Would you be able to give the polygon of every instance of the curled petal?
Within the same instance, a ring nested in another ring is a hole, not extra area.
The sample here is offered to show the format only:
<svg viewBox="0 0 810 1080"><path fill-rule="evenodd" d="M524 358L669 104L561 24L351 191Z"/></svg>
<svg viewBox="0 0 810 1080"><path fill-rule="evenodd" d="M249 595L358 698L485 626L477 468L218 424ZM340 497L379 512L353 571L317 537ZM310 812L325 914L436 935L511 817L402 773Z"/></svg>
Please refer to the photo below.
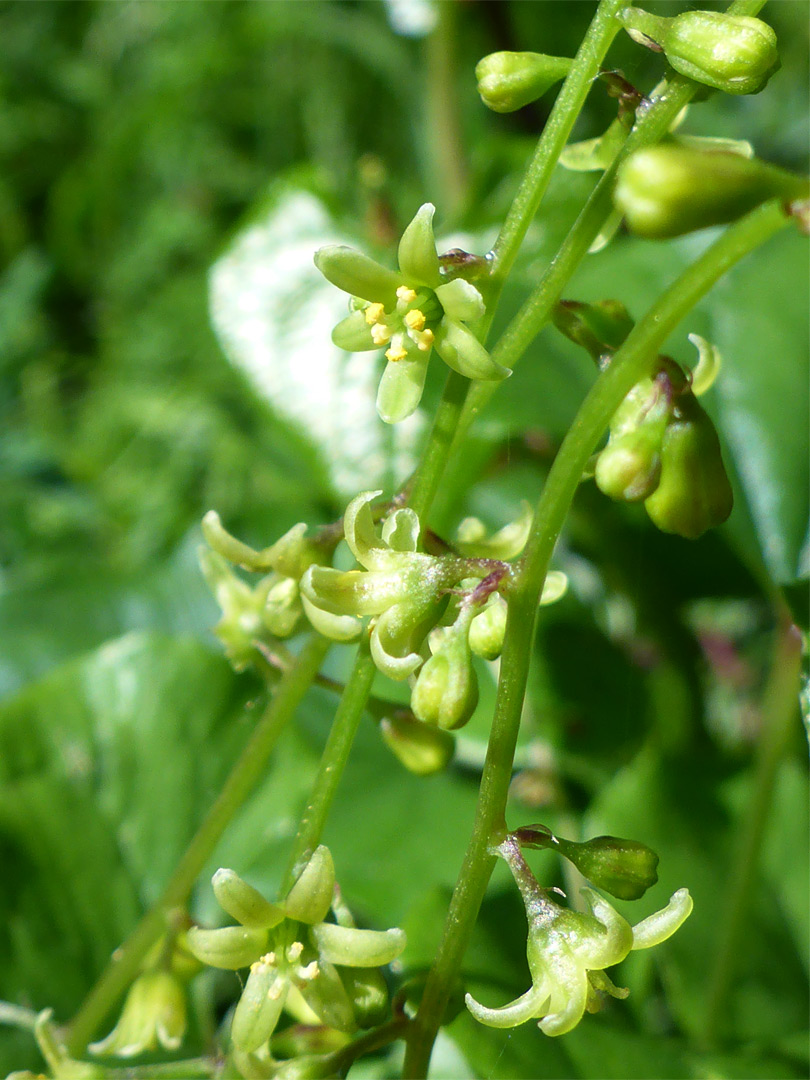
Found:
<svg viewBox="0 0 810 1080"><path fill-rule="evenodd" d="M452 321L470 323L484 316L485 306L482 295L472 283L459 277L436 288L435 292L445 312Z"/></svg>
<svg viewBox="0 0 810 1080"><path fill-rule="evenodd" d="M373 350L380 347L374 342L370 326L366 320L364 311L359 310L353 312L334 326L332 333L332 341L339 348L348 352L356 352Z"/></svg>
<svg viewBox="0 0 810 1080"><path fill-rule="evenodd" d="M421 206L403 234L399 246L398 257L400 269L404 277L410 282L434 288L440 281L440 265L436 249L432 222L436 207L430 203L426 203Z"/></svg>
<svg viewBox="0 0 810 1080"><path fill-rule="evenodd" d="M344 533L347 544L359 563L369 569L379 569L374 557L385 549L376 532L370 504L382 494L382 490L360 492L348 505L344 515Z"/></svg>
<svg viewBox="0 0 810 1080"><path fill-rule="evenodd" d="M416 513L410 508L403 508L395 511L386 518L381 531L383 542L395 551L404 552L415 552L418 546L420 527L419 519Z"/></svg>
<svg viewBox="0 0 810 1080"><path fill-rule="evenodd" d="M376 403L378 415L385 423L392 424L400 422L415 412L421 400L427 372L429 353L414 351L399 361L388 361L379 385Z"/></svg>
<svg viewBox="0 0 810 1080"><path fill-rule="evenodd" d="M713 385L719 373L722 362L722 357L718 349L698 334L690 334L687 339L697 348L699 355L698 362L692 373L691 391L699 397Z"/></svg>
<svg viewBox="0 0 810 1080"><path fill-rule="evenodd" d="M454 370L468 378L491 381L504 379L511 374L510 370L493 361L488 352L471 331L461 324L445 317L436 328L434 346L444 361Z"/></svg>
<svg viewBox="0 0 810 1080"><path fill-rule="evenodd" d="M568 579L566 574L560 571L549 571L546 577L539 602L541 607L552 604L559 600L566 593L568 586Z"/></svg>
<svg viewBox="0 0 810 1080"><path fill-rule="evenodd" d="M465 1004L475 1019L487 1026L498 1028L512 1028L542 1014L549 1000L549 992L545 984L533 985L525 994L501 1008L489 1008L482 1005L468 993L465 997Z"/></svg>
<svg viewBox="0 0 810 1080"><path fill-rule="evenodd" d="M363 628L359 618L351 615L340 615L326 611L312 603L305 595L301 596L303 609L309 621L315 630L332 641L345 642L356 640Z"/></svg>
<svg viewBox="0 0 810 1080"><path fill-rule="evenodd" d="M322 923L312 928L311 935L318 949L319 956L334 964L355 967L378 967L389 963L401 954L406 945L406 936L404 931L398 928L393 928L386 931L378 931L345 927L333 924Z"/></svg>
<svg viewBox="0 0 810 1080"><path fill-rule="evenodd" d="M601 969L617 964L625 958L634 946L633 930L628 922L617 912L615 908L596 892L585 887L581 891L598 924L591 933L583 932L579 944L571 946L588 968ZM579 915L580 919L589 917Z"/></svg>
<svg viewBox="0 0 810 1080"><path fill-rule="evenodd" d="M401 283L400 277L364 254L344 245L330 245L321 248L315 253L314 260L316 266L328 281L349 294L371 302L382 302L386 308L393 306L396 301L396 290Z"/></svg>
<svg viewBox="0 0 810 1080"><path fill-rule="evenodd" d="M415 672L424 660L417 650L432 624L426 625L421 635L414 630L413 607L409 604L393 604L377 620L373 628L370 641L371 654L378 669L395 681L402 681Z"/></svg>
<svg viewBox="0 0 810 1080"><path fill-rule="evenodd" d="M679 889L671 898L667 906L635 925L632 930L633 936L632 950L648 948L665 941L682 925L693 909L693 901L687 889Z"/></svg>
<svg viewBox="0 0 810 1080"><path fill-rule="evenodd" d="M558 1036L567 1033L575 1027L583 1017L587 1003L589 983L585 969L569 949L564 947L553 959L553 974L549 976L550 998L547 1015L540 1020L538 1025L543 1032L550 1036Z"/></svg>

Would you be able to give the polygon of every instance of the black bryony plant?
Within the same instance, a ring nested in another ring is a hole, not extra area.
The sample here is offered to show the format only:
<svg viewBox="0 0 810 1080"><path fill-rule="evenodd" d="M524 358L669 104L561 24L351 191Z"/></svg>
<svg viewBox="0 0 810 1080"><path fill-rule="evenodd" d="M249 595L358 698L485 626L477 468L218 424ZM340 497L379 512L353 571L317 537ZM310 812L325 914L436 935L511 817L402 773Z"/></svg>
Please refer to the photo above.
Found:
<svg viewBox="0 0 810 1080"><path fill-rule="evenodd" d="M266 680L268 705L162 895L116 952L91 994L72 1019L42 1012L31 1026L51 1077L220 1076L250 1079L344 1077L358 1059L401 1045L386 1061L405 1078L425 1078L439 1029L451 1023L510 1029L532 1022L536 1062L543 1062L549 1040L594 1022L584 1016L627 997L642 1009L646 993L660 1005L653 967L617 986L607 972L632 954L690 934L690 873L656 896L656 912L634 919L627 909L658 883L658 855L645 845L645 807L638 810L638 839L588 835L568 840L543 825L510 824L507 804L540 607L560 601L569 585L565 572L551 568L576 491L588 484L594 498L639 505L658 530L690 542L727 521L734 505L728 461L702 396L723 375L719 351L701 335L689 334L698 356L690 369L663 352L674 330L726 272L782 230L807 230L810 190L807 179L755 157L749 144L680 134L685 109L713 94L765 94L780 61L775 32L759 15L765 0L734 0L725 11L689 11L666 18L614 0L600 0L576 57L499 51L481 59L474 71L483 105L501 114L521 108L562 84L491 252L441 252L432 223L445 217L438 198L428 190L387 261L336 243L312 251L316 268L347 300L347 313L331 332L334 345L380 371L376 408L385 425L400 425L431 399L425 383L443 366L445 387L415 470L395 491L357 490L338 519L324 526L301 521L257 551L228 532L215 507L204 517L200 564L223 615L215 628L230 664ZM329 814L362 717L370 714L397 759L426 785L464 748L465 725L485 711L489 732L485 759L464 765L479 783L469 842L430 962L411 961L407 927L366 925L328 833ZM472 424L513 371L540 330L549 325L591 357L593 382L551 464L542 492L526 490L524 510L492 532L475 516L436 532L431 511L470 444ZM188 900L226 827L257 783L280 734L313 684L336 697L332 727L274 897L249 883L250 869L217 869L212 894L230 921L210 927L194 923ZM588 301L568 291L575 269L616 237L623 228L653 242L715 227L646 312L618 279L610 296ZM544 196L556 166L601 174L556 254L501 334L491 333L502 291L532 223L544 219ZM526 991L513 1000L462 966L492 874L501 859L508 866L510 897L525 908ZM639 89L609 67L613 39L625 35L660 58L660 83ZM603 135L573 144L569 139L587 95L613 96L616 116ZM182 1059L187 1032L203 1025L211 1053ZM354 656L344 681L324 662L335 642ZM216 1007L202 1021L196 988L217 985ZM551 852L565 861L565 892L548 881ZM493 702L481 686L486 664L498 680ZM238 980L213 982L213 972L242 973Z"/></svg>

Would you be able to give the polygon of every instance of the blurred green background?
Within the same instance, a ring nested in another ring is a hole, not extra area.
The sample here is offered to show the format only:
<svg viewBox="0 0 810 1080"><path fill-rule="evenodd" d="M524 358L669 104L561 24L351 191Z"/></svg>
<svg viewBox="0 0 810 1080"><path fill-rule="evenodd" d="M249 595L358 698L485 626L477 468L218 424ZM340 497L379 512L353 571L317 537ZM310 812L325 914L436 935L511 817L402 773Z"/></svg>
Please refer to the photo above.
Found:
<svg viewBox="0 0 810 1080"><path fill-rule="evenodd" d="M199 518L212 506L236 535L264 546L297 521L330 521L359 488L396 488L407 476L425 429L424 418L392 433L374 418L375 357L341 357L327 336L344 303L310 266L315 247L339 238L390 259L398 234L422 201L436 202L440 243L482 252L491 244L552 99L505 118L485 111L471 74L479 56L504 47L573 55L595 5L571 0L445 0L437 6L344 0L12 2L0 5L0 696L0 997L68 1019L142 907L155 897L247 735L258 681L231 672L209 630L218 616L196 566ZM657 534L640 509L614 506L584 484L557 559L572 583L566 600L543 613L509 823L541 820L572 838L611 830L652 844L662 856L660 887L625 912L635 921L686 884L697 900L692 920L658 957L634 956L617 977L634 993L559 1041L546 1040L533 1026L497 1033L460 1017L437 1050L437 1077L799 1077L807 1075L807 765L799 721L763 707L780 610L806 625L808 556L807 244L793 231L778 238L726 278L669 342L676 359L695 362L686 334L695 330L719 345L727 363L708 404L720 430L737 497L730 523L694 544ZM494 690L493 672L482 667L482 703L447 774L421 781L405 772L369 725L363 731L327 833L345 895L368 925L406 925L409 969L429 963L468 834ZM594 375L589 360L547 329L491 405L435 508L433 525L446 533L468 512L499 526L538 494L552 455ZM761 157L807 171L808 7L801 0L781 0L764 9L779 37L784 66L760 96L711 99L692 108L682 130L749 140ZM335 704L313 690L262 786L229 831L210 868L225 863L272 891ZM705 232L664 245L622 236L584 263L566 295L576 299L620 298L637 317L712 238ZM775 780L715 1048L705 1049L705 1004L733 886L732 867L758 790L757 748L774 725L780 733ZM470 989L491 1004L526 989L524 922L516 892L499 872L466 963ZM505 295L496 334L542 271L594 183L592 175L558 172ZM645 92L661 77L661 58L620 37L608 59ZM235 977L199 988L192 1054L239 991ZM581 139L602 133L616 105L596 86L574 134ZM0 1027L0 1069L36 1065L29 1036ZM197 918L218 918L205 878L194 901ZM351 1075L395 1076L395 1063L380 1057ZM562 869L542 855L534 869L557 882ZM338 676L351 660L341 645L328 662ZM425 406L438 399L442 372L432 371ZM655 4L650 9L672 15L687 5Z"/></svg>

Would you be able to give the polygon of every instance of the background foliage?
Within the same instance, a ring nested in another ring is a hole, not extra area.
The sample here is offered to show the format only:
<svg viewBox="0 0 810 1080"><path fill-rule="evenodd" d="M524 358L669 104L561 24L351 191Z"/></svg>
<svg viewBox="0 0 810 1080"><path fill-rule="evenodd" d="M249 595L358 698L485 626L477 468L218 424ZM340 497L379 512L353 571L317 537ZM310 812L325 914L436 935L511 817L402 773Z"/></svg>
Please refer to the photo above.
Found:
<svg viewBox="0 0 810 1080"><path fill-rule="evenodd" d="M299 520L330 521L373 475L390 491L404 479L424 427L417 422L395 439L373 418L373 360L346 367L327 341L337 299L310 268L312 249L339 237L385 252L423 199L436 201L448 241L482 251L489 245L545 116L546 100L509 118L487 114L476 97L471 68L483 53L510 46L571 55L593 11L590 3L444 3L454 21L458 71L449 99L438 99L436 48L391 26L392 6L367 2L16 2L0 5L0 254L0 997L69 1017L138 914L156 895L247 735L259 683L230 671L209 631L217 615L196 567L199 517L214 506L232 531L262 546ZM807 258L800 238L785 234L732 273L671 340L673 356L692 361L685 334L696 330L718 345L727 363L709 402L735 475L736 508L728 525L694 544L660 535L636 509L613 505L584 484L557 559L572 581L568 597L542 617L509 824L541 820L568 837L614 831L652 844L663 859L650 910L683 884L695 895L695 916L654 962L635 954L619 973L634 995L555 1042L528 1026L513 1032L489 1031L460 1016L437 1049L436 1075L498 1077L800 1077L807 1074L807 768L798 723L783 755L724 1017L723 1050L702 1050L702 1018L741 825L750 800L776 612L785 599L805 625L808 565ZM345 893L368 925L405 925L410 969L429 964L469 830L495 681L482 668L482 703L447 774L420 780L403 771L370 724L363 730L326 834ZM439 531L471 512L497 526L537 495L553 452L593 376L589 361L547 329L494 400L433 514ZM213 858L272 892L335 704L325 691L312 691L266 777ZM761 157L806 170L807 6L788 0L765 9L780 38L784 66L763 95L695 105L685 131L750 139ZM705 232L667 245L621 237L584 264L567 295L577 299L621 298L637 316L709 240ZM496 876L465 966L472 993L504 1001L526 987L524 923L518 896L503 874ZM569 172L556 178L503 302L503 325L577 213L593 179ZM659 59L622 39L614 62L644 90L657 81ZM0 1028L0 1070L36 1063L28 1037ZM576 131L578 138L601 133L616 106L596 89ZM198 1005L222 1013L239 990L234 977L202 985ZM205 877L194 903L198 919L218 918ZM436 135L449 109L462 154ZM352 1074L390 1076L393 1064L378 1058ZM561 868L543 854L534 868L561 884ZM331 673L346 670L349 650L335 648ZM191 1038L193 1052L207 1037L204 1018Z"/></svg>

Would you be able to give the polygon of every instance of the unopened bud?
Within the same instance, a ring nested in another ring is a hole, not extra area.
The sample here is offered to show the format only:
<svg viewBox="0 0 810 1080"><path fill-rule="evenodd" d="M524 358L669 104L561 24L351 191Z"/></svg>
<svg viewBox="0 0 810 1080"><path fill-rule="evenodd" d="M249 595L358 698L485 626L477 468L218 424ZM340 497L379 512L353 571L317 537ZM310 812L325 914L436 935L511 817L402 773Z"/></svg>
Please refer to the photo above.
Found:
<svg viewBox="0 0 810 1080"><path fill-rule="evenodd" d="M558 838L558 849L592 884L619 899L632 900L640 898L658 879L657 873L658 855L644 844L635 841L609 836L600 836L583 843L574 843Z"/></svg>
<svg viewBox="0 0 810 1080"><path fill-rule="evenodd" d="M411 697L411 708L417 718L427 723L435 724L446 730L453 730L462 726L470 719L478 703L478 681L472 666L468 644L458 635L453 635L456 640L447 639L447 645L426 661L419 673Z"/></svg>
<svg viewBox="0 0 810 1080"><path fill-rule="evenodd" d="M632 502L643 500L655 490L660 476L660 449L663 431L649 430L643 428L622 435L615 439L611 439L606 448L599 454L595 469L595 480L598 487L608 497L616 500Z"/></svg>
<svg viewBox="0 0 810 1080"><path fill-rule="evenodd" d="M313 853L285 900L284 907L287 917L309 924L321 923L330 909L334 890L335 878L334 865L330 851L325 845L320 845Z"/></svg>
<svg viewBox="0 0 810 1080"><path fill-rule="evenodd" d="M475 74L478 81L478 91L485 105L494 111L501 113L512 112L539 98L555 84L567 76L573 64L573 60L529 52L518 52L502 51L485 56L476 64Z"/></svg>
<svg viewBox="0 0 810 1080"><path fill-rule="evenodd" d="M668 425L664 435L661 451L661 473L658 488L645 500L645 507L654 524L663 531L695 539L708 529L723 523L730 515L733 505L733 494L723 463L718 436L711 420L692 395L687 395L679 406L680 415Z"/></svg>
<svg viewBox="0 0 810 1080"><path fill-rule="evenodd" d="M696 230L731 222L771 198L781 197L787 201L800 198L807 193L807 181L796 175L756 159L748 159L738 154L718 151L702 151L689 146L670 143L640 150L633 154L620 166L614 193L614 203L624 215L629 230L641 236L656 239L678 236Z"/></svg>
<svg viewBox="0 0 810 1080"><path fill-rule="evenodd" d="M468 639L470 648L473 653L487 660L493 660L500 656L503 648L507 618L507 603L500 594L494 593L489 599L483 610L472 619Z"/></svg>
<svg viewBox="0 0 810 1080"><path fill-rule="evenodd" d="M664 52L667 60L676 71L704 85L732 94L751 94L760 92L780 66L775 32L768 24L756 18L709 11L686 11L672 18L654 16L638 8L630 7L620 12L619 17L629 34L640 43Z"/></svg>
<svg viewBox="0 0 810 1080"><path fill-rule="evenodd" d="M422 776L431 775L444 769L453 757L455 746L455 739L450 733L432 725L423 723L417 720L406 711L399 711L388 717L384 717L380 722L380 731L385 742L400 761L411 773Z"/></svg>
<svg viewBox="0 0 810 1080"><path fill-rule="evenodd" d="M622 344L634 326L634 322L623 303L609 299L593 303L563 300L553 307L552 317L555 327L570 340L586 349L597 362L607 353L612 353Z"/></svg>

